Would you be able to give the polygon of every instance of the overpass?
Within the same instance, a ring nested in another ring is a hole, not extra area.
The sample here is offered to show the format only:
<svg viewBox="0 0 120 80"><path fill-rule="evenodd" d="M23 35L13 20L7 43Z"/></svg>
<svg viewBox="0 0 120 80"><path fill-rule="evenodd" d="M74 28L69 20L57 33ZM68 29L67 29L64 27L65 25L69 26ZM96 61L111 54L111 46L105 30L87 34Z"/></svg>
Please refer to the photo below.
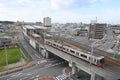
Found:
<svg viewBox="0 0 120 80"><path fill-rule="evenodd" d="M44 40L40 39L43 37L36 38L38 39L31 37L33 36L25 35L24 36L28 41L33 47L34 48L41 52L43 56L44 56L48 58L49 56L49 52L51 52L56 55L64 59L69 62L69 66L72 67L72 74L76 74L74 73L77 72L77 68L86 72L90 74L91 76L91 80L119 80L120 78L120 66L114 66L111 64L112 65L107 65L103 67L105 68L100 68L94 65L90 65L90 63L82 60L81 59L74 56L66 53L62 51L59 50L47 45L44 45Z"/></svg>
<svg viewBox="0 0 120 80"><path fill-rule="evenodd" d="M64 53L64 52L49 46L45 45L46 50L51 52L56 55L64 59L69 62L70 66L71 68L72 66L72 73L73 75L76 71L76 67L90 74L91 74L91 80L103 80L103 78L106 80L116 80L120 78L119 74L120 75L120 73L119 73L120 71L117 72L116 71L115 69L112 70L115 70L115 71L111 71L111 67L110 69L109 66L104 68L98 68L98 67L94 65L89 65L91 64L78 58L69 54ZM100 76L95 76L98 75Z"/></svg>

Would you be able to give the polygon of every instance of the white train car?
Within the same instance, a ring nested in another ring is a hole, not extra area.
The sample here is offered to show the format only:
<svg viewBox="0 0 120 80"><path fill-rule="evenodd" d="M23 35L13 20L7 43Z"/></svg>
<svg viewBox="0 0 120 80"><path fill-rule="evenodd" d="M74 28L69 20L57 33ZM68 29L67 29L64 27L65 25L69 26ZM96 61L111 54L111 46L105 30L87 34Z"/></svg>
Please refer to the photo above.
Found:
<svg viewBox="0 0 120 80"><path fill-rule="evenodd" d="M46 42L46 44L60 50L72 55L77 56L75 57L81 58L81 59L92 63L93 64L94 64L100 67L103 67L104 63L104 57L102 56L97 56L93 55L91 56L89 51L88 53L82 52L79 50L74 49L68 46L66 46L57 42L48 40L44 41Z"/></svg>

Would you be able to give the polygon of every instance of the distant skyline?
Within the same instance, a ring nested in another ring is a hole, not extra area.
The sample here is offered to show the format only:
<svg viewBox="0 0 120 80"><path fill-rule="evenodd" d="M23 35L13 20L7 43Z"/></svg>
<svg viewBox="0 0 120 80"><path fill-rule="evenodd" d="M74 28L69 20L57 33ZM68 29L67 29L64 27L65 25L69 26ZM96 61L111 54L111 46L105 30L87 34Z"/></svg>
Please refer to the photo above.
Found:
<svg viewBox="0 0 120 80"><path fill-rule="evenodd" d="M119 24L120 20L120 0L8 0L0 0L0 20L3 21L17 21L34 22L43 21L43 17L44 17L48 16L52 18L52 22L54 23L58 22L56 23L76 22L77 23L81 22L86 23L90 23L90 20L95 20L97 16L98 22L103 23Z"/></svg>

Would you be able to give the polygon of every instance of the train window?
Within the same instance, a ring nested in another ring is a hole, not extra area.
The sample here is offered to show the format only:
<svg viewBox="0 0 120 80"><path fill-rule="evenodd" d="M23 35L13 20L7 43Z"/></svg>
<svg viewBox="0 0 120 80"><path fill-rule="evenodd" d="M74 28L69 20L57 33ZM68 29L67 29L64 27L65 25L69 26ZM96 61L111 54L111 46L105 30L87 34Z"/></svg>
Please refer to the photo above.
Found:
<svg viewBox="0 0 120 80"><path fill-rule="evenodd" d="M60 49L63 47L59 46Z"/></svg>
<svg viewBox="0 0 120 80"><path fill-rule="evenodd" d="M81 54L81 57L87 58L87 56L83 54Z"/></svg>
<svg viewBox="0 0 120 80"><path fill-rule="evenodd" d="M75 51L71 50L70 51L70 52L75 53Z"/></svg>
<svg viewBox="0 0 120 80"><path fill-rule="evenodd" d="M96 59L94 59L94 62L96 62Z"/></svg>
<svg viewBox="0 0 120 80"><path fill-rule="evenodd" d="M50 44L50 42L47 43Z"/></svg>
<svg viewBox="0 0 120 80"><path fill-rule="evenodd" d="M79 52L76 52L76 55L79 55Z"/></svg>
<svg viewBox="0 0 120 80"><path fill-rule="evenodd" d="M63 47L64 51L65 50L67 49Z"/></svg>
<svg viewBox="0 0 120 80"><path fill-rule="evenodd" d="M91 58L92 57L89 57L89 61Z"/></svg>
<svg viewBox="0 0 120 80"><path fill-rule="evenodd" d="M46 44L50 45L50 42L46 42Z"/></svg>
<svg viewBox="0 0 120 80"><path fill-rule="evenodd" d="M69 51L69 49L66 50Z"/></svg>
<svg viewBox="0 0 120 80"><path fill-rule="evenodd" d="M56 44L53 44L53 46L56 46Z"/></svg>

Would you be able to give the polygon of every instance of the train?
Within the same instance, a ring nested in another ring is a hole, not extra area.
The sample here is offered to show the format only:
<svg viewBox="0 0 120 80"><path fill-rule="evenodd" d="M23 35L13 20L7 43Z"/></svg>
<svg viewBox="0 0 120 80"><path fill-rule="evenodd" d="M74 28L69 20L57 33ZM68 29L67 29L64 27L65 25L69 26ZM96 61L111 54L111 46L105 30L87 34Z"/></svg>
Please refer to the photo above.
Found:
<svg viewBox="0 0 120 80"><path fill-rule="evenodd" d="M71 47L57 42L53 40L47 40L46 38L45 43L47 45L53 47L62 51L66 53L70 54L79 58L85 61L90 62L90 63L102 68L103 68L104 64L104 56L100 56L96 55L95 54L91 56L90 52L83 52L77 49Z"/></svg>

